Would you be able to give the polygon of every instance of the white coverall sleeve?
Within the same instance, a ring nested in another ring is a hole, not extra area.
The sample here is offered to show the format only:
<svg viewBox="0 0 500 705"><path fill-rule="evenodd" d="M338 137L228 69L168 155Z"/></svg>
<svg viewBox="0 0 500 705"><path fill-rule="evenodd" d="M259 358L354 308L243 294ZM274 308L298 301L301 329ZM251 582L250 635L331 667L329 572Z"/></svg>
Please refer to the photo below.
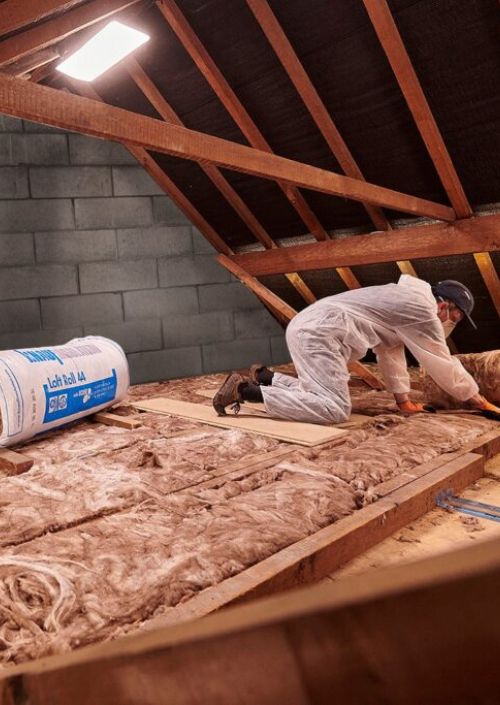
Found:
<svg viewBox="0 0 500 705"><path fill-rule="evenodd" d="M407 364L403 344L389 348L380 345L373 349L377 357L378 367L388 392L403 394L410 392L410 380L407 368Z"/></svg>
<svg viewBox="0 0 500 705"><path fill-rule="evenodd" d="M439 321L429 320L420 323L398 328L398 335L423 368L442 389L450 395L460 401L466 401L478 393L479 389L477 384L471 375L467 372L458 359L454 358L450 353Z"/></svg>

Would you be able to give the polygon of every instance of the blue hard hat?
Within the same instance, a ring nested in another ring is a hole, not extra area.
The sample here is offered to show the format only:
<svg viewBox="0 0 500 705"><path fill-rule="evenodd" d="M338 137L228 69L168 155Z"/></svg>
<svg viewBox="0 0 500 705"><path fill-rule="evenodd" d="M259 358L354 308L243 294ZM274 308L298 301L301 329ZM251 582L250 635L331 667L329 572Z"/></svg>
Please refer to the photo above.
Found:
<svg viewBox="0 0 500 705"><path fill-rule="evenodd" d="M453 280L443 280L432 287L434 296L449 300L455 304L462 312L474 329L478 329L470 315L475 305L474 298L470 290L463 283Z"/></svg>

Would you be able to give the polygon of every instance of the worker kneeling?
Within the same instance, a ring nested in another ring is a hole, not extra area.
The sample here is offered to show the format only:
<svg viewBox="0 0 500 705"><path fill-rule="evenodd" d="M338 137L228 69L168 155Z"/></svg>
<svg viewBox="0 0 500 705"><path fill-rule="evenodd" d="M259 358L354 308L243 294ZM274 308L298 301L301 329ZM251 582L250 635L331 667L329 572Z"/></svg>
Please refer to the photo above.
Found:
<svg viewBox="0 0 500 705"><path fill-rule="evenodd" d="M474 306L474 299L468 288L459 282L447 279L433 287L425 281L403 274L397 283L351 290L319 300L296 315L287 328L286 339L298 378L274 372L261 365L253 365L247 378L237 373L231 373L212 400L218 414L223 415L227 406L234 405L236 410L241 402L264 402L267 411L272 417L321 424L341 423L347 420L351 412L348 363L360 360L370 348L375 352L380 371L388 391L392 392L401 411L411 414L425 410L424 406L412 402L409 397L410 383L404 349L405 345L420 364L441 388L460 401L493 414L500 413L500 408L491 404L479 394L478 385L457 359L452 357L445 339L459 321L466 319L472 327L476 327L470 315Z"/></svg>

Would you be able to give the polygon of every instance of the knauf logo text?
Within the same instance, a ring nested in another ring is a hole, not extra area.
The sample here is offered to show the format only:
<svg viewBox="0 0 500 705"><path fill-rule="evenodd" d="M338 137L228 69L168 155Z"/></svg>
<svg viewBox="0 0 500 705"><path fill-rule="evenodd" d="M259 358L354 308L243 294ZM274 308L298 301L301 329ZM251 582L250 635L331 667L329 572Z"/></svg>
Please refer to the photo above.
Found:
<svg viewBox="0 0 500 705"><path fill-rule="evenodd" d="M58 361L61 365L65 365L64 364L61 358L55 353L51 350L47 349L40 349L38 350L33 349L29 350L18 350L14 351L26 358L30 363L44 362L47 361Z"/></svg>

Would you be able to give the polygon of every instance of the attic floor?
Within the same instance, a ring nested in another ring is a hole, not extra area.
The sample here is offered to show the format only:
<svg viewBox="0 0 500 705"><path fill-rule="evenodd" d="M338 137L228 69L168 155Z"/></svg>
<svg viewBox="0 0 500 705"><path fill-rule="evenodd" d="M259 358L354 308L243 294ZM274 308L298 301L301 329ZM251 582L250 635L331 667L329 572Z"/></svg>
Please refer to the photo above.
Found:
<svg viewBox="0 0 500 705"><path fill-rule="evenodd" d="M165 616L175 622L175 610L206 588L217 584L377 499L377 485L445 453L460 449L463 445L495 428L494 422L475 417L421 415L406 419L395 413L390 394L371 391L355 378L351 387L355 411L368 414L366 424L353 428L347 437L310 449L231 429L219 429L183 419L136 411L125 403L117 412L138 417L143 425L132 431L86 421L23 446L22 452L35 458L35 466L24 475L0 479L0 610L4 617L0 629L0 654L5 665L66 651L142 628ZM130 401L162 395L210 405L210 400L196 394L196 389L217 388L225 376L221 374L132 387ZM460 523L459 527L468 541L470 527Z"/></svg>

